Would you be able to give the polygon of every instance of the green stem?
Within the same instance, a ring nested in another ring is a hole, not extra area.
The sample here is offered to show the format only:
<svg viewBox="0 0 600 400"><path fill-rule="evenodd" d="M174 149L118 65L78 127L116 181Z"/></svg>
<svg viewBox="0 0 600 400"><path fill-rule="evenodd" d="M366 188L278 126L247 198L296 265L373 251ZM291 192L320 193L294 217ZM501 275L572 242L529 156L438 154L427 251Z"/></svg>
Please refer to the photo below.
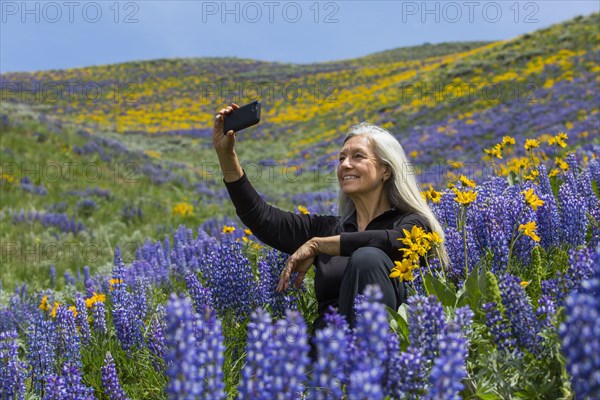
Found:
<svg viewBox="0 0 600 400"><path fill-rule="evenodd" d="M463 245L464 249L465 265L465 282L469 275L468 262L468 258L466 234L466 221L467 217L466 210L466 206L464 206L463 209L464 219L462 227L463 235Z"/></svg>

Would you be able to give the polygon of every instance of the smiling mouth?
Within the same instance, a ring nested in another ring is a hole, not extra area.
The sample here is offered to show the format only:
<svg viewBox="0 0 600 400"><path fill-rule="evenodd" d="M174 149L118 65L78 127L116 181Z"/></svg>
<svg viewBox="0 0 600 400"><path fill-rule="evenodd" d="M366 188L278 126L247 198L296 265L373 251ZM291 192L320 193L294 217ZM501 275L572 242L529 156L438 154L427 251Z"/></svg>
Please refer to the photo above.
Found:
<svg viewBox="0 0 600 400"><path fill-rule="evenodd" d="M358 177L356 176L349 175L342 178L344 179L341 180L345 181L349 180L358 179Z"/></svg>

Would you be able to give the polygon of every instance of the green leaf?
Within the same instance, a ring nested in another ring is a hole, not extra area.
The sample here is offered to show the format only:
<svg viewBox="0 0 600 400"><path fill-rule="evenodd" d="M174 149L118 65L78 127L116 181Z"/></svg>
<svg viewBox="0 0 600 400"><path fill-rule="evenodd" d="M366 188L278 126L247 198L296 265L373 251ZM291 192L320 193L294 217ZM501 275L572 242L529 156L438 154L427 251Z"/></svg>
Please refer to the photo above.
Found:
<svg viewBox="0 0 600 400"><path fill-rule="evenodd" d="M467 305L469 305L473 311L478 308L478 304L481 297L482 296L480 283L481 275L478 268L473 268L473 269L467 278L463 286L459 292L459 297L457 306L460 307Z"/></svg>
<svg viewBox="0 0 600 400"><path fill-rule="evenodd" d="M442 304L443 306L452 307L456 306L457 296L453 288L452 288L445 283L440 281L429 273L424 276L424 285L428 294L431 295L435 295Z"/></svg>
<svg viewBox="0 0 600 400"><path fill-rule="evenodd" d="M397 311L396 311L391 308L387 307L388 312L390 325L395 332L400 335L400 341L408 344L408 326L407 317L406 304L402 304Z"/></svg>

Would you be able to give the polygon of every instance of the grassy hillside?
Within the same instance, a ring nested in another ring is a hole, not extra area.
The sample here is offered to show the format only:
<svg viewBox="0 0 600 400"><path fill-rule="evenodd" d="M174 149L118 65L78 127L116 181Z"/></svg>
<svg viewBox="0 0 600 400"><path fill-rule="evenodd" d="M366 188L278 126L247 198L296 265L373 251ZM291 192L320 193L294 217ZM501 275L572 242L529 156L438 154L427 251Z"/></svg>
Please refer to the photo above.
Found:
<svg viewBox="0 0 600 400"><path fill-rule="evenodd" d="M215 109L233 100L241 104L256 97L256 87L261 87L264 110L261 124L239 134L238 154L256 187L272 202L290 211L302 204L314 212L329 212L336 186L334 164L341 139L349 126L365 119L388 128L402 141L423 183L434 183L439 189L461 173L477 179L492 159L480 150L492 147L505 136L546 140L563 131L568 132L569 146L585 149L598 142L599 107L599 14L592 14L506 41L427 45L392 50L352 60L319 64L299 65L219 58L154 60L68 70L2 74L2 241L12 245L5 253L3 280L6 288L19 281L42 281L50 264L56 264L60 272L89 266L93 269L108 268L116 243L132 251L123 251L126 263L133 257L136 245L145 238L159 238L172 232L181 222L194 227L210 218L235 215L217 169L217 161L210 144L211 122ZM505 149L500 167L507 174L525 155L524 148ZM49 257L38 244L59 243L59 255ZM94 243L98 253L93 262L80 250L87 243ZM551 147L539 154L546 162L560 155L561 148ZM77 232L68 227L69 218L85 226ZM71 241L79 250L66 256ZM59 222L43 221L45 213ZM22 253L32 248L33 256Z"/></svg>

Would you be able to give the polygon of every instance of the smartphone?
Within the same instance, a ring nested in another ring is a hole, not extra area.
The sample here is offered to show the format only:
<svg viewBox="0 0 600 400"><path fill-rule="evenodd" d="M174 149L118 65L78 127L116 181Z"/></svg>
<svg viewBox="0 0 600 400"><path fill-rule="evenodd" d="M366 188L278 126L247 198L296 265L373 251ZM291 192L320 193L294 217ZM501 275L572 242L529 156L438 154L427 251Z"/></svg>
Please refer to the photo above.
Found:
<svg viewBox="0 0 600 400"><path fill-rule="evenodd" d="M239 108L224 116L224 128L223 133L226 134L230 129L236 132L256 124L260 121L261 104L259 100L256 100Z"/></svg>

